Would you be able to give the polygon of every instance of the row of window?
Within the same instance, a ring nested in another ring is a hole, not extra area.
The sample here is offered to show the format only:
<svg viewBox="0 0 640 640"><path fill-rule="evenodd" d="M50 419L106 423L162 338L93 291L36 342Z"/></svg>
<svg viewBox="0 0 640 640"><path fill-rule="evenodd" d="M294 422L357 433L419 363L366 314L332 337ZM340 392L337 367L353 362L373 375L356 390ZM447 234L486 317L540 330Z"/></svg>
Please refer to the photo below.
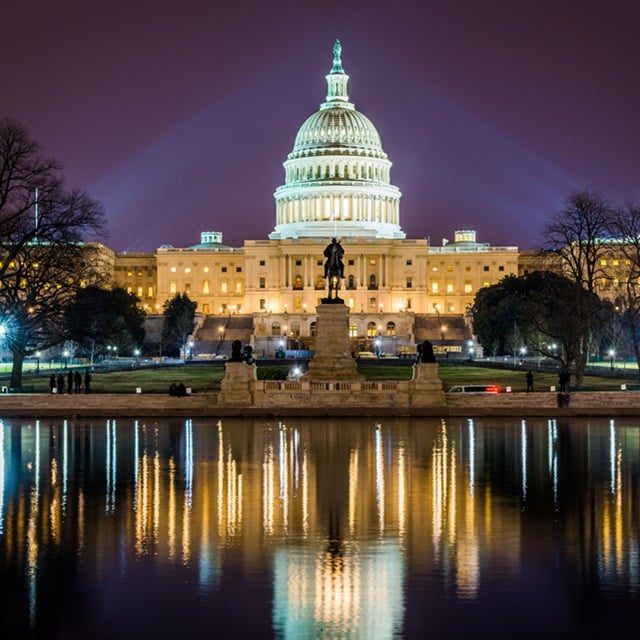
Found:
<svg viewBox="0 0 640 640"><path fill-rule="evenodd" d="M366 337L373 337L385 334L388 337L396 337L396 324L392 321L387 322L386 326L380 325L373 321L367 322L366 333ZM277 320L270 325L271 336L275 336L287 335L295 337L299 337L301 332L300 322L292 321L290 325L282 325ZM353 323L349 325L349 336L353 338L359 336L358 326ZM316 321L310 323L310 334L315 337Z"/></svg>
<svg viewBox="0 0 640 640"><path fill-rule="evenodd" d="M287 179L290 181L311 180L315 179L340 178L368 180L388 180L388 170L385 168L360 165L324 165L319 164L315 166L289 167L287 171Z"/></svg>
<svg viewBox="0 0 640 640"><path fill-rule="evenodd" d="M201 293L208 296L211 292L210 284L209 280L203 280ZM225 294L229 293L229 283L225 281L220 283L220 293ZM238 294L243 292L243 285L241 281L237 281L235 284L235 293ZM170 282L170 293L174 294L178 292L177 282ZM185 283L184 288L184 293L192 293L192 287L191 283Z"/></svg>
<svg viewBox="0 0 640 640"><path fill-rule="evenodd" d="M144 289L142 286L138 286L135 293L136 296L141 299L144 297ZM154 288L153 286L148 286L147 291L147 298L155 298ZM134 287L128 286L126 290L130 294L134 293L133 288Z"/></svg>
<svg viewBox="0 0 640 640"><path fill-rule="evenodd" d="M447 265L446 271L450 273L454 271L454 265ZM498 265L498 272L505 272L505 265ZM488 272L491 270L489 265L483 265L483 272ZM440 268L437 266L433 266L431 269L432 272L439 272ZM473 268L469 265L465 266L465 271L470 272Z"/></svg>
<svg viewBox="0 0 640 640"><path fill-rule="evenodd" d="M228 266L221 266L220 269L221 273L228 273ZM183 272L188 274L192 272L192 267L185 267ZM203 272L208 273L210 272L210 267L205 265L202 269ZM242 267L238 266L239 267L235 267L235 273L242 273ZM177 267L175 266L170 267L170 272L175 273L177 272ZM131 276L131 273L127 274ZM140 273L137 275L141 275Z"/></svg>

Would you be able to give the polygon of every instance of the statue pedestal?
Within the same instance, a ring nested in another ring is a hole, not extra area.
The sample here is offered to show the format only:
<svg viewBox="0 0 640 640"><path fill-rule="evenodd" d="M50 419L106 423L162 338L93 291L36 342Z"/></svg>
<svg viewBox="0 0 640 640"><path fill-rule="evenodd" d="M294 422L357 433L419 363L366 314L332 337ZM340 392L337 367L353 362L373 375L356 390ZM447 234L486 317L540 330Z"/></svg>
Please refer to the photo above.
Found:
<svg viewBox="0 0 640 640"><path fill-rule="evenodd" d="M357 363L351 355L351 341L349 337L349 309L344 303L323 303L316 308L317 316L314 356L309 363L308 371L302 378L306 380L319 381L360 380L364 378L357 372Z"/></svg>
<svg viewBox="0 0 640 640"><path fill-rule="evenodd" d="M410 402L412 406L421 406L440 405L444 404L444 398L442 381L439 377L438 367L438 363L416 363L413 368L413 376L409 386Z"/></svg>
<svg viewBox="0 0 640 640"><path fill-rule="evenodd" d="M248 365L242 362L225 362L225 374L221 382L221 392L218 397L218 404L247 405L253 404L253 383L257 378L255 365Z"/></svg>

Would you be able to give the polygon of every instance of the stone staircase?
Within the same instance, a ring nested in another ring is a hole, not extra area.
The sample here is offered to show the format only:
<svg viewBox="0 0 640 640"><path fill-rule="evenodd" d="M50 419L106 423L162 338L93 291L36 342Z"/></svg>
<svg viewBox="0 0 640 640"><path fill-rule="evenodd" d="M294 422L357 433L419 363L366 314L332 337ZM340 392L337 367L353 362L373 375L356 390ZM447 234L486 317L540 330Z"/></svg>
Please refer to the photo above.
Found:
<svg viewBox="0 0 640 640"><path fill-rule="evenodd" d="M461 342L471 338L471 334L467 325L466 325L464 317L457 315L443 315L437 316L416 314L414 321L414 335L416 343L420 343L426 340L439 343L443 342L442 326L446 326L444 337L444 342Z"/></svg>
<svg viewBox="0 0 640 640"><path fill-rule="evenodd" d="M193 355L213 354L230 356L231 352L231 345L233 341L240 340L244 345L250 342L253 332L253 317L249 315L207 315L204 319L201 326L195 333Z"/></svg>

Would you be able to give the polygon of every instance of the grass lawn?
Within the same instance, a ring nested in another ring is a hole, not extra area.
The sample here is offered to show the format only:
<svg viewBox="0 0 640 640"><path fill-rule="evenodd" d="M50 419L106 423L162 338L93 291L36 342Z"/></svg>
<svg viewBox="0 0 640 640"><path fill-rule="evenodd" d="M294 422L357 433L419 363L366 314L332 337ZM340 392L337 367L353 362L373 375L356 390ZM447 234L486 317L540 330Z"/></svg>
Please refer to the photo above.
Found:
<svg viewBox="0 0 640 640"><path fill-rule="evenodd" d="M123 371L94 373L92 377L92 389L95 393L122 392L134 392L136 387L142 387L144 393L167 393L171 382L180 382L198 392L217 390L224 371L222 362L209 363L198 363ZM511 386L514 391L526 391L525 370L518 371L461 365L440 367L440 374L446 388L453 385L470 384L497 384L502 387ZM409 380L412 373L411 366L393 365L378 366L361 362L359 370L369 380ZM622 382L638 387L637 378L615 379L596 376L586 376L583 390L619 390ZM24 374L23 391L48 392L49 371L42 371L39 377L30 372ZM550 386L558 383L557 374L534 371L534 389L547 392ZM258 378L273 378L289 371L289 366L258 365ZM7 374L0 376L0 384L8 384Z"/></svg>

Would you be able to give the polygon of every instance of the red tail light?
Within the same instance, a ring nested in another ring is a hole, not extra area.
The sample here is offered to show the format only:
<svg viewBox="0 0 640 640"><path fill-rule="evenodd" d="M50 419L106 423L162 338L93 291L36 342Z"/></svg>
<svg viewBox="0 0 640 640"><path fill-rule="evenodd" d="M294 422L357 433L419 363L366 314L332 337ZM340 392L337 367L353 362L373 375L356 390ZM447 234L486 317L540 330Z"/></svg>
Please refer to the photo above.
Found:
<svg viewBox="0 0 640 640"><path fill-rule="evenodd" d="M491 385L486 388L486 392L489 393L496 394L500 392L500 390L498 386L496 385Z"/></svg>

